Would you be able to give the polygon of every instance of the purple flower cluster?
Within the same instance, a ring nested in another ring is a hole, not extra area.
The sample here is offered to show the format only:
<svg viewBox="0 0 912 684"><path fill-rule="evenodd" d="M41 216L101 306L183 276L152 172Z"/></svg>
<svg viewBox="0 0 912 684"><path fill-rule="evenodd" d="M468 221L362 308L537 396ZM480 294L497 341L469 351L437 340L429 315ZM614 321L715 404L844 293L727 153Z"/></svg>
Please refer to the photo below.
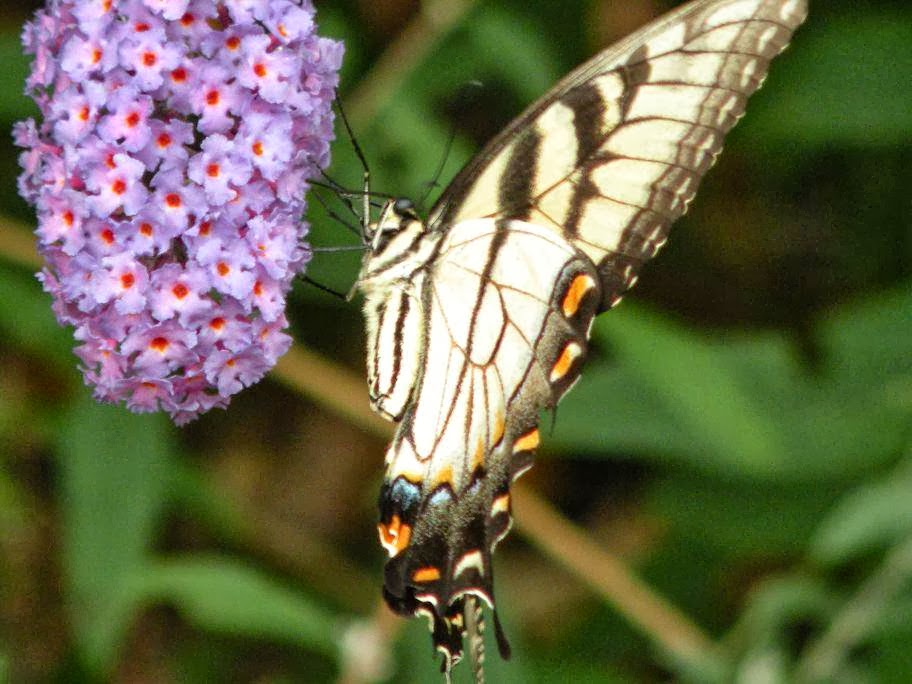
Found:
<svg viewBox="0 0 912 684"><path fill-rule="evenodd" d="M303 218L307 180L328 163L333 118L331 109L343 45L316 35L311 0L51 0L24 29L23 43L35 59L26 89L40 107L43 122L20 121L13 134L23 153L19 192L37 208L39 248L47 264L38 276L52 297L59 322L74 325L84 377L100 400L125 402L134 411L166 410L180 424L215 406L226 406L231 395L262 377L290 345L283 305L292 281L309 260Z"/></svg>

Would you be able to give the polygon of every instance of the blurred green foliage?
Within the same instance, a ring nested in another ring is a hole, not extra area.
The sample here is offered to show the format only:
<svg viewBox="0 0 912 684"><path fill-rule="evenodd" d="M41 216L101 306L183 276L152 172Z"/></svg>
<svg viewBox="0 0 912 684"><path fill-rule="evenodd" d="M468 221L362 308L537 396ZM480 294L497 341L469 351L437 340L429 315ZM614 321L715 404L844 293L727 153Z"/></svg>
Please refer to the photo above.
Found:
<svg viewBox="0 0 912 684"><path fill-rule="evenodd" d="M529 479L716 639L719 647L701 663L678 662L515 535L498 550L498 601L516 655L510 664L489 657L490 682L790 681L907 681L912 674L912 448L912 203L912 7L906 1L814 2L810 19L753 102L691 210L629 300L595 325L593 357L579 386L560 407L553 433ZM333 681L346 666L353 625L367 625L379 594L381 551L373 545L374 505L384 445L269 381L237 398L230 409L178 431L160 416L140 416L93 404L77 376L69 333L57 327L32 269L0 254L0 625L0 681ZM508 0L481 2L419 60L401 64L397 82L373 83L378 56L416 12L413 1L350 2L317 3L324 32L347 40L342 99L368 84L381 90L376 107L351 112L380 190L420 197L435 171L451 130L457 135L441 176L442 184L522 107L597 48L673 2ZM361 372L359 311L301 285L292 302L296 338ZM20 92L26 63L17 44L24 6L0 13L0 115L6 127L34 110ZM423 622L403 628L384 676L396 682L432 682L437 673ZM357 272L358 255L318 255L309 274L344 292ZM8 139L0 153L3 217L28 221L29 209L15 196L16 154ZM355 240L312 201L313 244L336 245ZM361 173L347 139L335 145L332 175L354 187Z"/></svg>

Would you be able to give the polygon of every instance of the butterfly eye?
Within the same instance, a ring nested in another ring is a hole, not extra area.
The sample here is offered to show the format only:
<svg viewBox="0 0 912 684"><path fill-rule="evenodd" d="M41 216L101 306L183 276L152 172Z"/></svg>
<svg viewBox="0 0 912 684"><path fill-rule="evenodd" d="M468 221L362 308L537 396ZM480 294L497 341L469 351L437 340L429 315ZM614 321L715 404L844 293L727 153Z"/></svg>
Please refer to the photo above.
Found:
<svg viewBox="0 0 912 684"><path fill-rule="evenodd" d="M394 201L393 209L396 214L401 216L402 215L411 213L414 208L414 204L411 199L403 198L399 198Z"/></svg>

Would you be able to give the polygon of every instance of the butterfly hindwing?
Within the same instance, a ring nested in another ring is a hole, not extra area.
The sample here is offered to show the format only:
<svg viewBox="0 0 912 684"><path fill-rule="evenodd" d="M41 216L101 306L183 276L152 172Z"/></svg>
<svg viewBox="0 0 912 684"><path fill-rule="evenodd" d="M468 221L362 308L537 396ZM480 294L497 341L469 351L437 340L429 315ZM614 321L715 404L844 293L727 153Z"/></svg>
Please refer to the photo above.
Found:
<svg viewBox="0 0 912 684"><path fill-rule="evenodd" d="M414 398L388 451L386 482L380 497L381 533L392 556L386 567L386 598L401 612L412 614L421 604L434 620L434 634L447 636L436 644L451 659L458 659L462 650L452 649L454 625L446 618L448 608L463 595L474 594L493 607L492 550L511 528L509 483L529 466L538 440L539 411L555 404L576 378L585 356L589 326L600 300L598 276L591 263L555 232L527 222L480 219L455 225L443 239L422 291L427 347Z"/></svg>

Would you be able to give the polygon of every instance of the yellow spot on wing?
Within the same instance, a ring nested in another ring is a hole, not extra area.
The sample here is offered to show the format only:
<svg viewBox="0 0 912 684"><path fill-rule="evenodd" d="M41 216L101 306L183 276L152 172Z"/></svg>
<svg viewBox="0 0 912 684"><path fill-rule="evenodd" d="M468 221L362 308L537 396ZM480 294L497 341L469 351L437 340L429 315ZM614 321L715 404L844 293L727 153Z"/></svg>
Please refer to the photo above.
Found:
<svg viewBox="0 0 912 684"><path fill-rule="evenodd" d="M533 428L532 430L521 436L515 442L513 450L514 453L533 450L537 448L540 442L540 436L537 428Z"/></svg>
<svg viewBox="0 0 912 684"><path fill-rule="evenodd" d="M443 484L452 485L453 479L453 472L451 466L448 465L443 467L435 477L433 486L435 487Z"/></svg>
<svg viewBox="0 0 912 684"><path fill-rule="evenodd" d="M502 512L509 513L510 501L510 493L506 493L494 499L491 508L491 513L492 517Z"/></svg>
<svg viewBox="0 0 912 684"><path fill-rule="evenodd" d="M473 457L472 466L473 470L477 469L484 465L484 459L485 453L483 440L479 437L477 444Z"/></svg>
<svg viewBox="0 0 912 684"><path fill-rule="evenodd" d="M502 413L498 413L497 417L496 417L494 433L492 435L492 446L499 444L503 437L505 430L505 420Z"/></svg>
<svg viewBox="0 0 912 684"><path fill-rule="evenodd" d="M587 274L579 274L572 281L562 301L562 310L565 316L569 318L575 315L583 298L595 285L593 279Z"/></svg>
<svg viewBox="0 0 912 684"><path fill-rule="evenodd" d="M431 566L426 566L415 570L412 576L412 581L420 583L432 582L440 579L441 575L440 571L437 567Z"/></svg>

